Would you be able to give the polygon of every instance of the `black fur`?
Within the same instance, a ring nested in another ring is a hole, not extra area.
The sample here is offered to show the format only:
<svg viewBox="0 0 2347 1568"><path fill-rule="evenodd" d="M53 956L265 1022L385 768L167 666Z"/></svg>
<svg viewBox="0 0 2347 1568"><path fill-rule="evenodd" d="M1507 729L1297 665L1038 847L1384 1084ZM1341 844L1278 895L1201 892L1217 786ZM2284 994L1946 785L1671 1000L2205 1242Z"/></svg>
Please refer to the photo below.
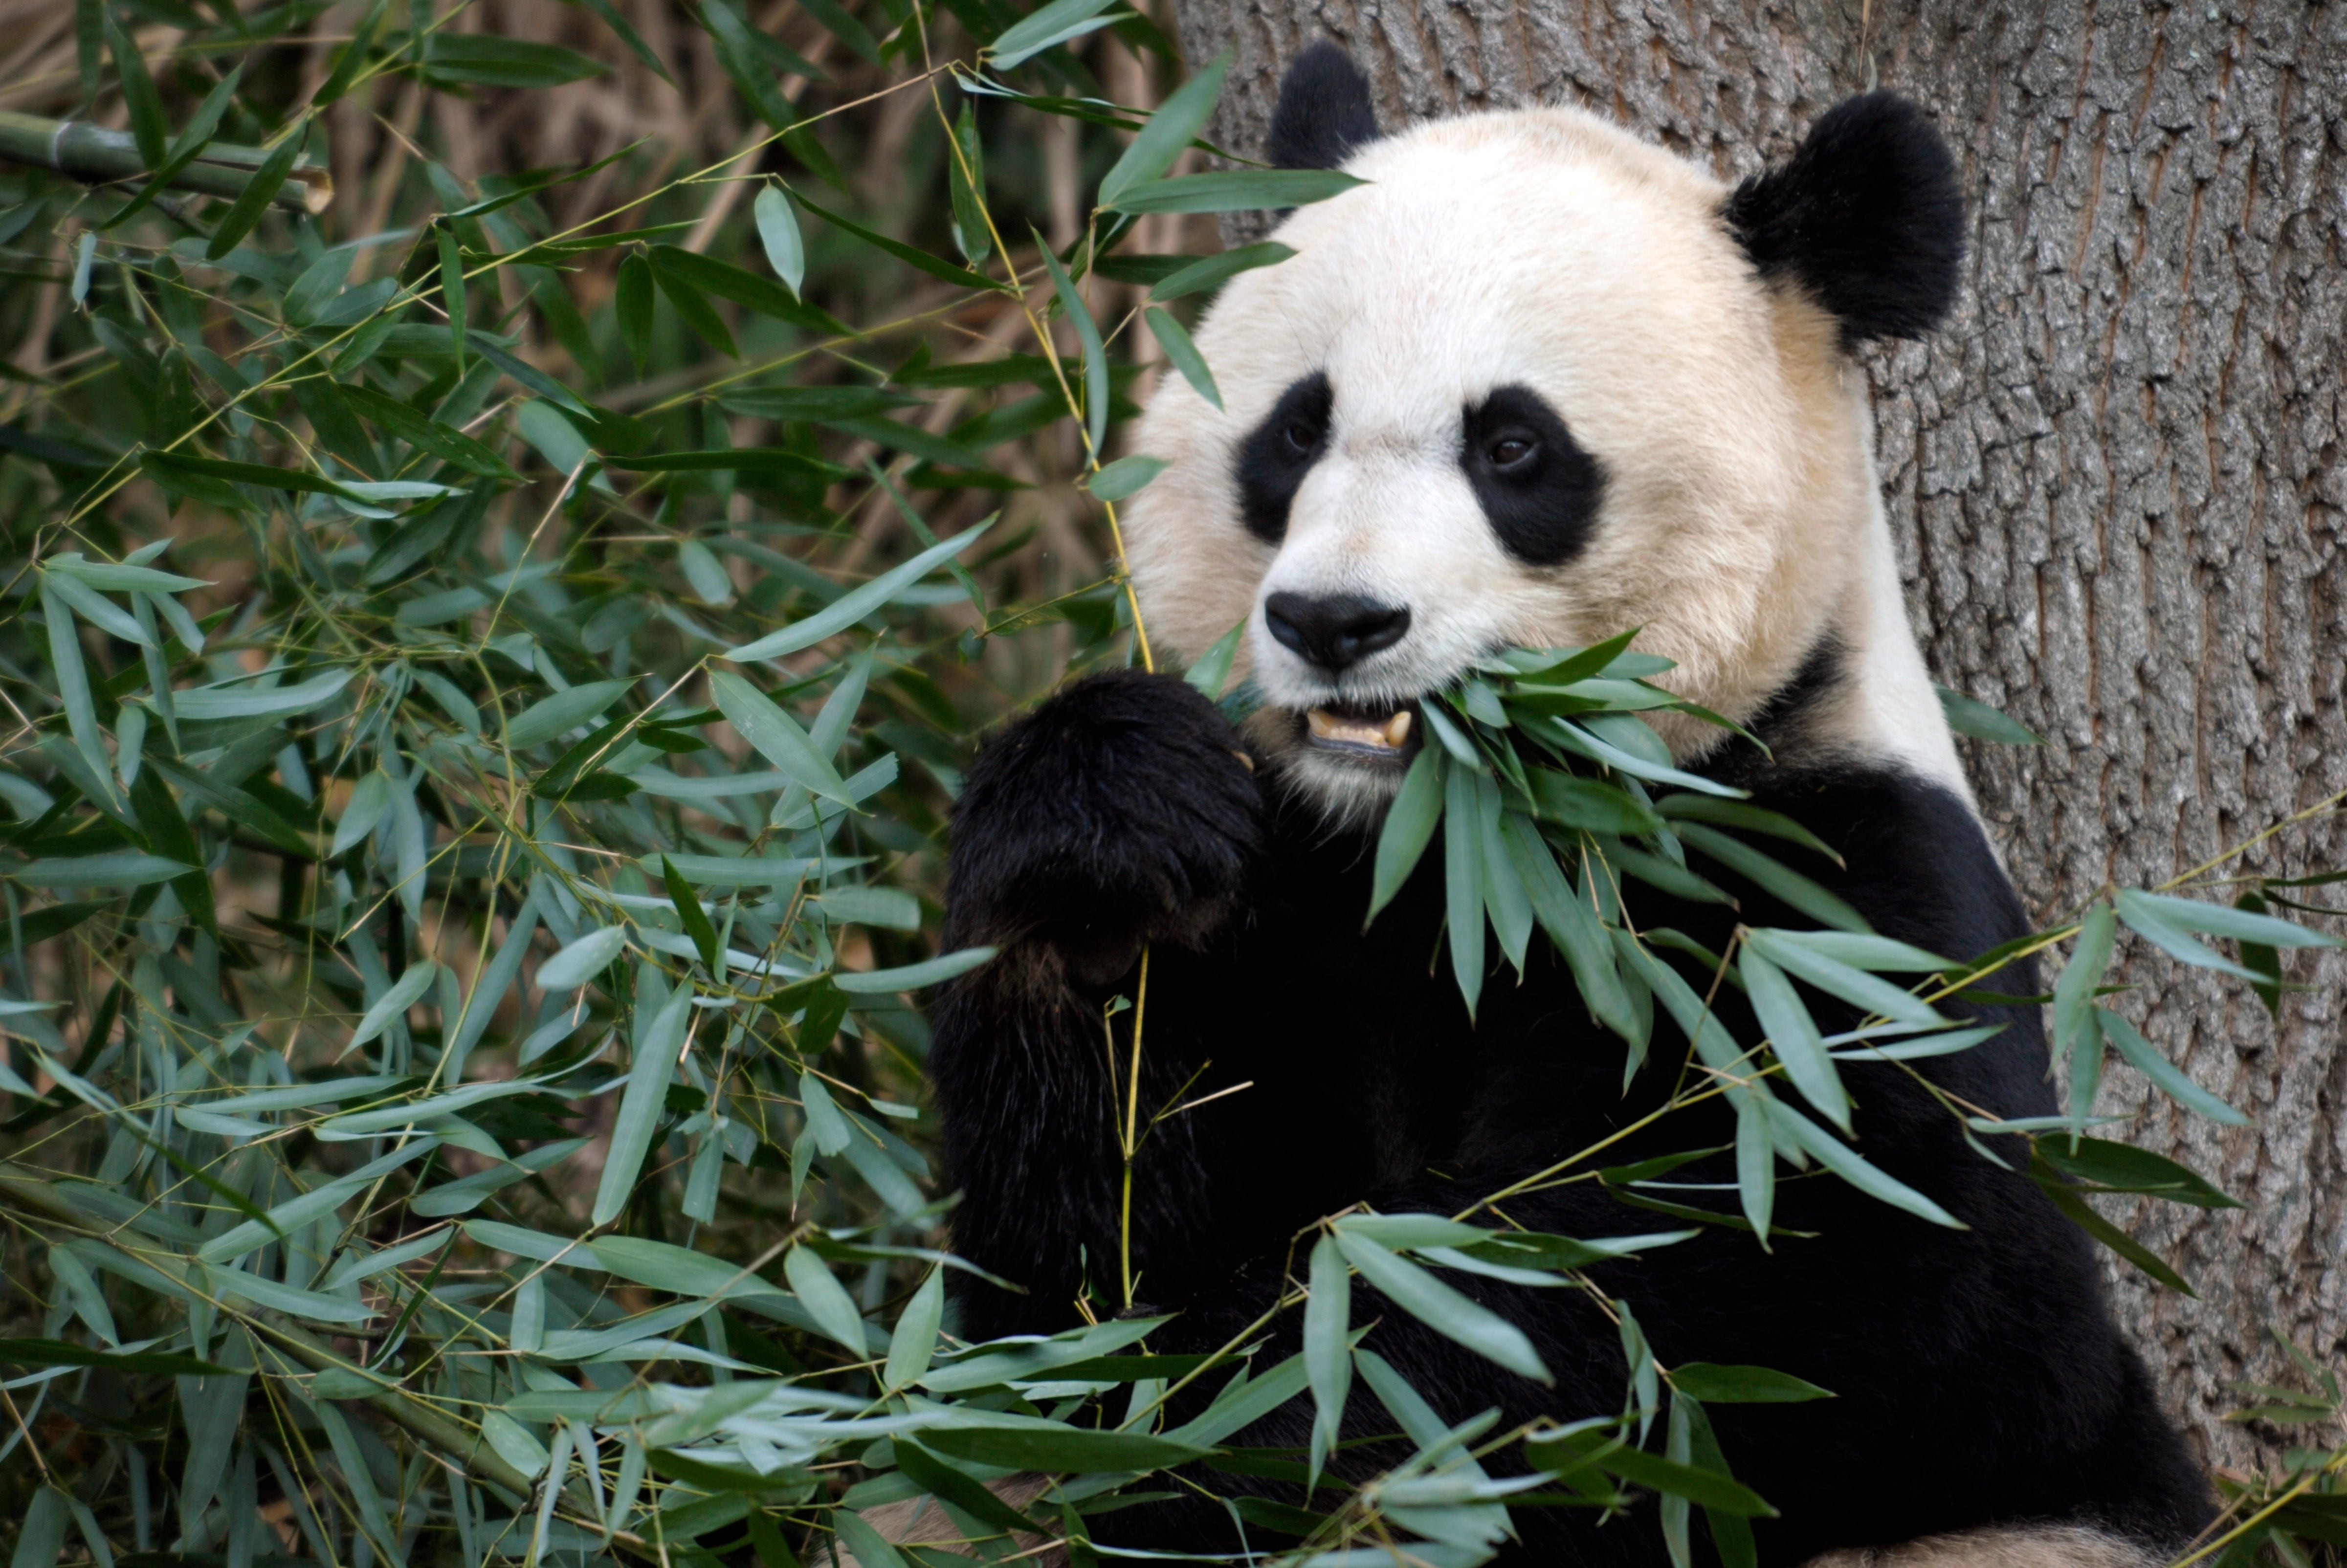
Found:
<svg viewBox="0 0 2347 1568"><path fill-rule="evenodd" d="M1324 40L1308 46L1293 61L1283 77L1267 138L1266 159L1275 167L1297 169L1338 168L1356 149L1378 137L1367 78L1339 46Z"/></svg>
<svg viewBox="0 0 2347 1568"><path fill-rule="evenodd" d="M1275 1298L1296 1231L1352 1203L1445 1214L1622 1128L1666 1094L1683 1052L1660 1023L1652 1061L1624 1092L1622 1044L1591 1022L1564 968L1543 955L1486 983L1480 1024L1471 1024L1434 946L1443 901L1441 846L1365 935L1371 847L1251 776L1213 711L1177 680L1126 674L1081 682L1022 723L981 758L957 812L948 939L1005 942L1004 956L957 984L941 1006L932 1061L964 1256L1030 1288L1018 1296L957 1276L961 1331L975 1338L1071 1327L1087 1277L1102 1315L1117 1307L1120 1165L1100 989L1064 979L1072 967L1100 972L1153 931L1142 1096L1146 1112L1249 1081L1250 1087L1160 1122L1141 1152L1133 1194L1138 1296L1182 1314L1148 1344L1164 1353L1221 1345ZM1764 1564L1998 1522L2088 1522L2162 1547L2191 1534L2209 1512L2203 1485L2110 1317L2088 1242L2024 1177L1983 1160L1901 1065L1849 1065L1862 1152L1969 1223L1954 1232L1903 1215L1829 1176L1784 1174L1778 1213L1773 1255L1732 1227L1594 1272L1604 1289L1631 1302L1662 1360L1768 1364L1834 1389L1835 1400L1712 1410L1729 1462L1783 1513L1756 1525ZM1943 790L1894 771L1752 768L1758 804L1786 811L1835 845L1848 868L1812 856L1800 865L1891 936L1962 958L2021 932L2024 916L1969 810ZM1452 1421L1497 1405L1508 1422L1618 1410L1625 1370L1616 1330L1579 1291L1522 1289L1454 1272L1445 1277L1525 1327L1557 1379L1544 1389L1463 1350L1356 1283L1353 1310L1368 1340ZM2009 1116L2054 1112L2037 1009L1995 1011L2007 1031L1972 1051L1909 1064L1971 1103ZM1665 1560L1652 1503L1603 1524L1587 1510L1523 1508L1505 1563L1651 1566ZM1101 1540L1149 1548L1228 1551L1240 1543L1223 1509L1184 1493L1094 1517ZM1583 1182L1527 1194L1504 1206L1530 1229L1599 1237L1676 1225ZM1807 924L1715 867L1743 897L1740 912L1646 897L1633 916L1722 948L1737 920ZM1731 1143L1730 1116L1718 1105L1682 1112L1608 1148L1607 1163ZM1307 1398L1239 1435L1245 1444L1301 1446L1312 1421ZM1348 1435L1390 1432L1392 1421L1358 1390ZM1297 1348L1298 1313L1273 1327L1258 1368ZM1727 1156L1674 1172L1679 1183L1734 1183ZM2018 962L1991 983L2008 994L2036 989L2034 963ZM1204 1481L1296 1499L1279 1483L1216 1471ZM1339 1456L1348 1473L1399 1457L1373 1446ZM1679 1198L1732 1213L1731 1193L1697 1187ZM1732 992L1722 992L1728 1022L1748 1030Z"/></svg>
<svg viewBox="0 0 2347 1568"><path fill-rule="evenodd" d="M1596 458L1577 445L1561 416L1531 387L1512 384L1495 389L1481 403L1465 408L1460 460L1484 513L1504 548L1529 565L1552 566L1570 560L1586 541L1603 495L1605 477Z"/></svg>
<svg viewBox="0 0 2347 1568"><path fill-rule="evenodd" d="M1317 372L1289 385L1272 410L1239 445L1235 476L1242 519L1248 530L1267 543L1278 543L1285 536L1290 506L1309 470L1326 449L1333 406L1333 392L1327 374Z"/></svg>
<svg viewBox="0 0 2347 1568"><path fill-rule="evenodd" d="M1925 334L1943 319L1956 301L1963 248L1963 206L1952 156L1920 107L1892 93L1879 91L1850 98L1821 117L1787 164L1745 180L1728 199L1724 217L1765 278L1794 278L1839 320L1846 345L1877 338L1912 338Z"/></svg>

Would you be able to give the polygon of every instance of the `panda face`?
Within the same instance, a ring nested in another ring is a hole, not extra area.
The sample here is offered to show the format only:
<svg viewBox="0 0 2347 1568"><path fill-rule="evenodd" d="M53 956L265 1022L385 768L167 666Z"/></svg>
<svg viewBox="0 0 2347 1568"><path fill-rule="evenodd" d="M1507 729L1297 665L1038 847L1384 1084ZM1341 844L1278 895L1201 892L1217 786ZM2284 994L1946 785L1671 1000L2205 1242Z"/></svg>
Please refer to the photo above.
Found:
<svg viewBox="0 0 2347 1568"><path fill-rule="evenodd" d="M1410 704L1503 647L1576 645L1642 626L1641 646L1677 659L1680 694L1740 719L1787 682L1817 640L1855 564L1854 535L1875 516L1865 410L1830 316L1801 295L1768 286L1721 218L1726 189L1691 167L1578 111L1553 108L1435 122L1367 147L1345 166L1369 183L1293 215L1276 236L1298 254L1233 280L1195 334L1225 402L1222 410L1167 376L1134 444L1171 466L1129 508L1126 537L1152 638L1194 658L1244 619L1246 661L1264 700L1250 742L1331 808L1373 807L1389 797L1416 743ZM1691 755L1717 733L1690 722L1667 737Z"/></svg>

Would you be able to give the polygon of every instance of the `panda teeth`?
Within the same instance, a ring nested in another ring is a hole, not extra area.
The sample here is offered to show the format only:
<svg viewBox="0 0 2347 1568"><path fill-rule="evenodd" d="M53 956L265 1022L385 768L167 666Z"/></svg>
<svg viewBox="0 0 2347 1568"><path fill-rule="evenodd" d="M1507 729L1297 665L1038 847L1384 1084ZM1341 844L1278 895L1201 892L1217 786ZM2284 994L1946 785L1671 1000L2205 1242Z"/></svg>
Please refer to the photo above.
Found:
<svg viewBox="0 0 2347 1568"><path fill-rule="evenodd" d="M1342 716L1317 707L1307 713L1307 727L1312 737L1317 741L1397 751L1406 744L1411 730L1414 716L1409 709L1399 711L1382 722Z"/></svg>

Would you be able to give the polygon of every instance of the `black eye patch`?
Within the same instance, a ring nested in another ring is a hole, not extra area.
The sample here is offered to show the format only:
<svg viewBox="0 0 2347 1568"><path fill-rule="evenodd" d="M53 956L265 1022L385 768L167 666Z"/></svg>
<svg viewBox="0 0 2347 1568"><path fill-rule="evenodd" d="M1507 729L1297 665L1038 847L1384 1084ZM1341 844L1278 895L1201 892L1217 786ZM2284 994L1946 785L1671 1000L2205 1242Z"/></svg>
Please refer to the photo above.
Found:
<svg viewBox="0 0 2347 1568"><path fill-rule="evenodd" d="M1579 551L1594 524L1605 481L1601 464L1575 442L1562 418L1536 392L1522 385L1501 386L1464 410L1461 463L1488 520L1505 549L1532 565L1561 565Z"/></svg>
<svg viewBox="0 0 2347 1568"><path fill-rule="evenodd" d="M1327 446L1334 392L1325 373L1316 373L1290 384L1271 411L1239 446L1236 466L1242 520L1250 532L1267 542L1277 543L1286 533L1290 506L1307 474Z"/></svg>

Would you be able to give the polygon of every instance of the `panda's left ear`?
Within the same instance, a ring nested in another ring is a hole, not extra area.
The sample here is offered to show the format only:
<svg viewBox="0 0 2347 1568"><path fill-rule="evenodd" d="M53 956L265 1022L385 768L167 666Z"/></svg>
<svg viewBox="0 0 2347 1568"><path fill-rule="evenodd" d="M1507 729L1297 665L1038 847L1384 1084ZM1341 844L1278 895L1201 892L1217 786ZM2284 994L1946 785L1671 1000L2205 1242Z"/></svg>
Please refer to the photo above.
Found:
<svg viewBox="0 0 2347 1568"><path fill-rule="evenodd" d="M1840 322L1845 345L1876 338L1918 338L1941 323L1955 302L1963 247L1963 204L1951 152L1918 105L1879 90L1846 100L1821 118L1787 163L1745 180L1727 200L1723 216L1764 277L1794 278Z"/></svg>
<svg viewBox="0 0 2347 1568"><path fill-rule="evenodd" d="M1378 138L1368 79L1341 47L1324 39L1301 52L1284 73L1266 141L1266 161L1284 169L1337 169L1357 149Z"/></svg>

